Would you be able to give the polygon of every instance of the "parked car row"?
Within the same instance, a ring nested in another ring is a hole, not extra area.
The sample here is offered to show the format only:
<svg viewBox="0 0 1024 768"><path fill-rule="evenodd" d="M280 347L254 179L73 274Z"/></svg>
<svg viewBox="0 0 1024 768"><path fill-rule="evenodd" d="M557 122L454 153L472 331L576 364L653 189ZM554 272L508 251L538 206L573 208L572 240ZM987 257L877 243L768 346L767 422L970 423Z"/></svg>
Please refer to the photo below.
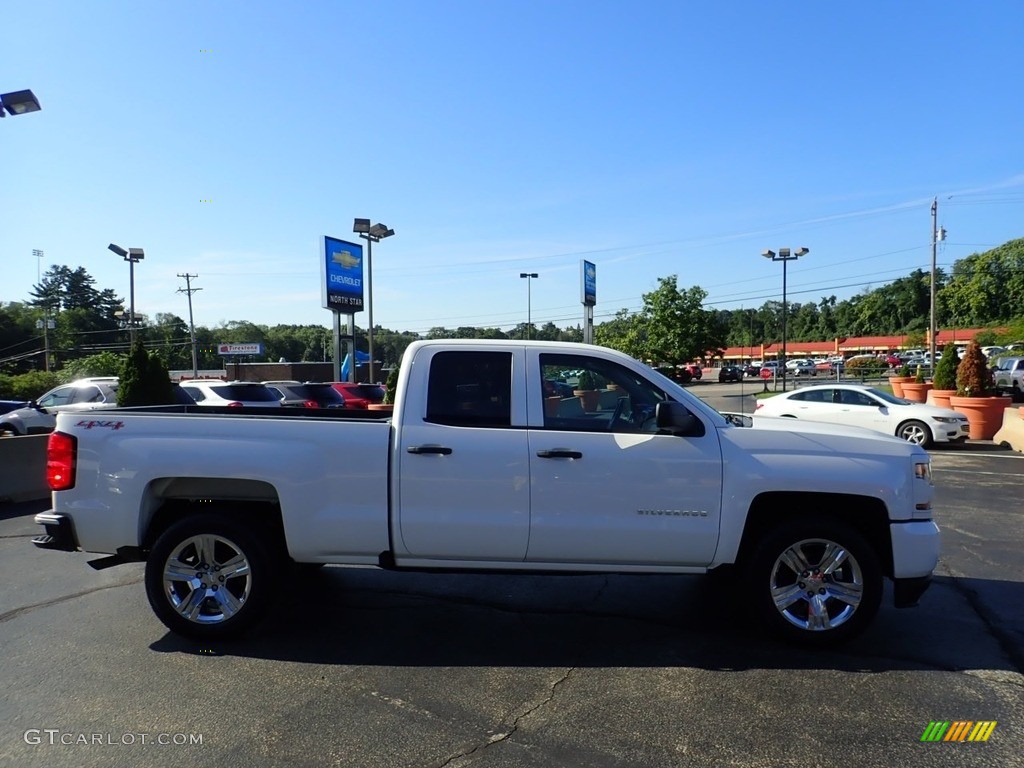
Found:
<svg viewBox="0 0 1024 768"><path fill-rule="evenodd" d="M368 404L382 402L385 389L379 385L342 382L324 383L289 381L258 382L224 381L217 379L196 379L174 384L175 399L178 404L240 408L293 407L320 408L366 408ZM0 401L0 435L46 434L54 429L57 413L64 411L78 411L117 406L118 377L93 377L81 379L53 388L34 401Z"/></svg>

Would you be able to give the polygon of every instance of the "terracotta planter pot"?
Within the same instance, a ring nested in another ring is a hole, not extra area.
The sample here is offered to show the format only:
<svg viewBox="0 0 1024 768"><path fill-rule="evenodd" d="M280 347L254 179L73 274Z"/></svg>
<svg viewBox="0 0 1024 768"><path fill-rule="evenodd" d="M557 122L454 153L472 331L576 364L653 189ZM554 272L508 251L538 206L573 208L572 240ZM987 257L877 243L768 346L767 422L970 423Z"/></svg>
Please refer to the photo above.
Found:
<svg viewBox="0 0 1024 768"><path fill-rule="evenodd" d="M562 398L557 396L550 396L545 398L544 404L545 414L546 417L556 417L558 413L559 408Z"/></svg>
<svg viewBox="0 0 1024 768"><path fill-rule="evenodd" d="M928 393L934 386L929 382L921 383L911 381L902 383L903 398L912 402L925 403Z"/></svg>
<svg viewBox="0 0 1024 768"><path fill-rule="evenodd" d="M893 394L897 397L904 397L903 384L914 381L914 377L910 376L902 377L904 376L892 376L888 378L888 382L893 390Z"/></svg>
<svg viewBox="0 0 1024 768"><path fill-rule="evenodd" d="M979 440L990 440L1001 427L1005 409L1011 406L1013 399L1009 396L983 397L963 397L954 395L949 399L953 409L967 416L970 428L969 435L970 439Z"/></svg>
<svg viewBox="0 0 1024 768"><path fill-rule="evenodd" d="M393 414L394 406L393 404L371 403L366 406L368 410L381 412L382 415L389 415Z"/></svg>
<svg viewBox="0 0 1024 768"><path fill-rule="evenodd" d="M944 408L952 408L950 401L950 397L956 394L956 390L937 389L933 388L927 393L927 404Z"/></svg>
<svg viewBox="0 0 1024 768"><path fill-rule="evenodd" d="M593 412L598 410L600 399L600 392L597 390L574 390L573 393L575 396L579 397L584 411L589 412Z"/></svg>

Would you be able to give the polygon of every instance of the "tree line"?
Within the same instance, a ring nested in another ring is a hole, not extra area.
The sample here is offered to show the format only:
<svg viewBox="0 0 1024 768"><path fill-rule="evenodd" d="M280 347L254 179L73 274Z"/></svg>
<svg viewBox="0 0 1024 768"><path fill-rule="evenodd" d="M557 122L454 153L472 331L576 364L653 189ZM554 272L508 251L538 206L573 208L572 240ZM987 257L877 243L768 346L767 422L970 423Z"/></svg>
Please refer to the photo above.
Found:
<svg viewBox="0 0 1024 768"><path fill-rule="evenodd" d="M24 302L0 303L0 374L12 375L44 368L44 318L54 321L54 328L46 331L45 345L50 348L50 368L64 379L83 374L81 360L123 359L128 350L128 320L123 301L112 289L100 289L85 269L53 265ZM640 311L623 310L595 326L595 341L645 360L673 364L710 356L727 347L754 347L781 341L782 303L774 300L750 309L705 309L706 292L698 286L680 287L676 275L658 278L655 289L643 295ZM788 302L786 314L787 339L795 342L868 335L905 335L923 338L930 321L930 274L918 268L906 276L840 301L832 294L814 302ZM958 260L949 273L940 269L936 276L936 309L939 328L1008 326L1015 342L1024 337L1024 238ZM266 360L311 361L331 360L331 329L318 325L266 325L234 320L214 328L195 327L200 369L221 368L224 360L216 353L218 343L262 343ZM397 365L407 345L419 338L536 339L558 341L583 341L579 325L560 328L550 322L528 327L523 322L506 331L496 327L433 327L425 334L374 328L375 355L385 369ZM188 370L192 367L189 325L175 314L159 313L136 329L136 337L170 369ZM355 328L357 350L368 350L366 328Z"/></svg>

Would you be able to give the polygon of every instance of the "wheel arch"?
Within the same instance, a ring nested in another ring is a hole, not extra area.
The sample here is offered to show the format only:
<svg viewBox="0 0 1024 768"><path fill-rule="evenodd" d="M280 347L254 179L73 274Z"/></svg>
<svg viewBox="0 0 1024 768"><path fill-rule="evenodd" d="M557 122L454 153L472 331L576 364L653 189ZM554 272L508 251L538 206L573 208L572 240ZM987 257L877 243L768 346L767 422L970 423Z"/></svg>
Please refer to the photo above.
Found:
<svg viewBox="0 0 1024 768"><path fill-rule="evenodd" d="M893 574L893 558L888 513L884 503L880 499L850 494L832 494L812 492L766 492L755 497L749 509L735 563L742 565L748 561L766 533L781 523L800 519L815 520L838 520L851 527L863 536L875 552L884 574L891 578Z"/></svg>
<svg viewBox="0 0 1024 768"><path fill-rule="evenodd" d="M139 537L143 550L149 551L161 534L177 521L191 516L214 512L261 526L285 546L284 531L279 497L275 488L268 482L256 480L192 477L156 478L147 487L143 497Z"/></svg>

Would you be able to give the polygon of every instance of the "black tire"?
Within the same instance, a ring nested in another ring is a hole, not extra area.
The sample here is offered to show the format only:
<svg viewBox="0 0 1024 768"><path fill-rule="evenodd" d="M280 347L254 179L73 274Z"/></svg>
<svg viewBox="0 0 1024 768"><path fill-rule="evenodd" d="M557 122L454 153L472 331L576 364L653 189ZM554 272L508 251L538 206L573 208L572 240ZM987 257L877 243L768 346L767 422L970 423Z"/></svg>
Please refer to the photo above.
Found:
<svg viewBox="0 0 1024 768"><path fill-rule="evenodd" d="M840 521L797 519L782 524L767 534L755 550L745 570L750 596L759 619L771 632L788 641L812 647L826 647L847 641L862 632L875 616L880 606L883 587L883 575L876 553L857 531Z"/></svg>
<svg viewBox="0 0 1024 768"><path fill-rule="evenodd" d="M284 564L270 543L259 537L266 529L257 525L243 525L226 515L209 514L188 517L170 526L157 540L146 563L145 580L147 596L154 613L172 632L196 640L230 639L246 632L266 614L275 599L277 580L284 576Z"/></svg>
<svg viewBox="0 0 1024 768"><path fill-rule="evenodd" d="M906 441L920 446L926 449L931 447L933 440L932 432L926 424L920 421L912 420L904 423L899 426L896 432L896 436Z"/></svg>

